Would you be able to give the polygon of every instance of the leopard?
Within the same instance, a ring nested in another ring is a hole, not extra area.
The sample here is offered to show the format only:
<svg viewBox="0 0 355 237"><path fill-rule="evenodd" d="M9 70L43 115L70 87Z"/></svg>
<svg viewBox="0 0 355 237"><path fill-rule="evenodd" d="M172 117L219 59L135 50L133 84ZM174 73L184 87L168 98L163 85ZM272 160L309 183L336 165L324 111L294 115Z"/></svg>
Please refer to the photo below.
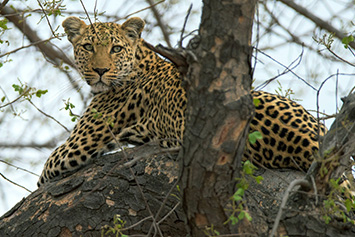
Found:
<svg viewBox="0 0 355 237"><path fill-rule="evenodd" d="M61 145L54 150L46 162L38 183L38 187L44 185L68 172L72 172L84 166L94 159L104 157L105 153L119 148L120 144L127 144L139 145L155 142L164 147L180 147L185 127L187 100L186 91L183 85L183 77L177 67L170 61L163 58L151 49L148 44L141 36L145 23L141 18L135 17L129 18L122 24L110 22L98 22L87 24L78 17L72 16L65 19L62 25L74 49L74 57L77 68L91 89L93 94L92 100L70 134L69 138ZM292 168L306 171L314 160L313 156L319 149L318 141L326 132L325 126L321 123L303 107L294 101L285 97L262 91L251 90L250 93L256 102L255 113L249 126L250 133L257 131L261 133L263 139L259 139L254 143L246 142L243 160L253 160L257 163L269 168Z"/></svg>

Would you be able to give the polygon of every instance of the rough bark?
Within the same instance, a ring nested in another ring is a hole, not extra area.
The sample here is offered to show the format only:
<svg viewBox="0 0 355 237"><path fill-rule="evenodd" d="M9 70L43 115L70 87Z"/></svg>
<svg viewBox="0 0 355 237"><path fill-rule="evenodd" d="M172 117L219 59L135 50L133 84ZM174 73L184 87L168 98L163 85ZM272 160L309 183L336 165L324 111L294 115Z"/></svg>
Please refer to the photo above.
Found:
<svg viewBox="0 0 355 237"><path fill-rule="evenodd" d="M191 229L192 236L202 236L206 226L212 226L222 234L231 233L235 227L222 224L228 219L228 214L225 210L233 193L235 185L234 178L237 174L243 152L250 119L253 113L253 103L249 93L251 86L251 71L250 60L251 54L250 39L255 5L256 1L235 0L237 1L204 1L200 28L198 38L194 39L193 50L195 57L191 58L190 69L186 77L188 103L186 128L184 136L182 158L183 166L182 177L183 205L187 215L188 224Z"/></svg>
<svg viewBox="0 0 355 237"><path fill-rule="evenodd" d="M332 155L337 157L336 168L332 174L330 178L336 178L341 176L344 172L351 171L351 161L349 158L350 156L354 157L355 153L355 146L354 148L355 140L355 123L354 125L355 117L355 94L350 94L349 96L342 98L343 105L340 111L332 125L329 131L325 137L320 150L321 156L325 156L328 152L328 157Z"/></svg>
<svg viewBox="0 0 355 237"><path fill-rule="evenodd" d="M176 188L177 166L175 159L176 155L164 155L160 148L155 146L144 146L133 149L129 149L124 153L109 155L99 159L75 173L58 181L53 182L37 190L24 199L8 212L0 218L0 236L100 236L102 228L106 225L113 226L113 216L119 214L126 223L123 227L128 227L142 220L148 218L136 226L124 231L125 234L139 234L143 235L159 233L163 236L185 236L184 218L179 199L179 194ZM121 166L126 158L139 160L132 165L133 174L128 166ZM149 208L145 205L145 198L148 204ZM142 193L138 187L142 187ZM176 204L178 208L173 209ZM163 217L167 218L161 221Z"/></svg>

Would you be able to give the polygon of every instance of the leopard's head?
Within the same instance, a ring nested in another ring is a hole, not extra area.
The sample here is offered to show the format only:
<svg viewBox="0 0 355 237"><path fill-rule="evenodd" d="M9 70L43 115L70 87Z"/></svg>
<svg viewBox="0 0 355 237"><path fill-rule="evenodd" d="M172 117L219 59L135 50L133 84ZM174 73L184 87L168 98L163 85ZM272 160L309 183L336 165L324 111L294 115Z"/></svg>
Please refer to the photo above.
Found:
<svg viewBox="0 0 355 237"><path fill-rule="evenodd" d="M131 18L126 21L121 25L114 23L95 23L87 25L83 21L76 17L68 17L62 24L68 37L74 48L74 54L77 67L87 82L91 87L94 93L104 92L126 80L128 76L136 65L136 53L137 45L140 40L140 36L145 24L143 20L137 17Z"/></svg>

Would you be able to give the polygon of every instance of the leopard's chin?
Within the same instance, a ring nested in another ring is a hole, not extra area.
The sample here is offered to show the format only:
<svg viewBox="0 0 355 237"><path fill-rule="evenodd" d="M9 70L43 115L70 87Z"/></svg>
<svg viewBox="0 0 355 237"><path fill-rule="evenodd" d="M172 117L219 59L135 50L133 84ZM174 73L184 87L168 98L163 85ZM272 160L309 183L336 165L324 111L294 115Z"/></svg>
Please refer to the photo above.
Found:
<svg viewBox="0 0 355 237"><path fill-rule="evenodd" d="M109 90L110 90L111 87L104 83L100 81L101 82L98 82L93 85L91 85L91 89L92 93L96 94L105 92Z"/></svg>

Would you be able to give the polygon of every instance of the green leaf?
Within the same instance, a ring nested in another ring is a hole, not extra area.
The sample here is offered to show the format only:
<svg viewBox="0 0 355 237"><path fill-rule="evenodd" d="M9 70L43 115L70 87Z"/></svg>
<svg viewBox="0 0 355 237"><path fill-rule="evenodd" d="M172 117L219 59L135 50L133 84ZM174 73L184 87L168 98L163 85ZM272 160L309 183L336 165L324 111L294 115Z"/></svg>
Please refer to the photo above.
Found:
<svg viewBox="0 0 355 237"><path fill-rule="evenodd" d="M251 144L255 144L256 143L256 139L253 135L252 137L252 134L247 135L249 136L249 141Z"/></svg>
<svg viewBox="0 0 355 237"><path fill-rule="evenodd" d="M6 98L4 95L1 99L1 102L4 102Z"/></svg>
<svg viewBox="0 0 355 237"><path fill-rule="evenodd" d="M0 28L4 29L2 30L7 30L8 29L7 25L8 21L5 17L3 20L0 20Z"/></svg>
<svg viewBox="0 0 355 237"><path fill-rule="evenodd" d="M326 224L330 224L329 223L331 219L329 216L323 216L323 220L324 219Z"/></svg>
<svg viewBox="0 0 355 237"><path fill-rule="evenodd" d="M350 199L346 199L344 204L347 210L347 212L350 212L352 210L353 204L351 200Z"/></svg>
<svg viewBox="0 0 355 237"><path fill-rule="evenodd" d="M255 107L258 107L260 103L260 100L255 98L254 97L253 102Z"/></svg>
<svg viewBox="0 0 355 237"><path fill-rule="evenodd" d="M255 176L255 180L259 185L263 179L263 177L261 176L257 176L256 178Z"/></svg>
<svg viewBox="0 0 355 237"><path fill-rule="evenodd" d="M43 95L47 93L49 91L47 90L37 90L36 92L36 96L39 98Z"/></svg>
<svg viewBox="0 0 355 237"><path fill-rule="evenodd" d="M232 225L233 225L237 224L239 220L238 221L238 217L237 219L236 217L232 215L231 217L230 215L229 219L232 221Z"/></svg>
<svg viewBox="0 0 355 237"><path fill-rule="evenodd" d="M245 212L245 217L248 221L252 221L252 217L250 216L248 212Z"/></svg>
<svg viewBox="0 0 355 237"><path fill-rule="evenodd" d="M255 131L253 132L248 134L249 141L251 144L255 144L256 140L258 139L262 139L262 135L259 131Z"/></svg>
<svg viewBox="0 0 355 237"><path fill-rule="evenodd" d="M238 216L239 221L240 220L244 219L245 216L245 212L243 211L241 211Z"/></svg>
<svg viewBox="0 0 355 237"><path fill-rule="evenodd" d="M254 174L253 173L253 171L252 166L248 165L250 166L246 165L248 166L244 166L243 168L243 172L248 175Z"/></svg>
<svg viewBox="0 0 355 237"><path fill-rule="evenodd" d="M23 92L23 88L21 86L14 84L12 86L14 89L16 91L20 94L24 93Z"/></svg>
<svg viewBox="0 0 355 237"><path fill-rule="evenodd" d="M20 87L21 86L15 85L17 84L13 84L12 87L16 90L14 91L18 91Z"/></svg>
<svg viewBox="0 0 355 237"><path fill-rule="evenodd" d="M261 133L259 131L255 131L254 133L253 131L254 136L258 139L262 139L263 138Z"/></svg>
<svg viewBox="0 0 355 237"><path fill-rule="evenodd" d="M242 197L238 195L234 194L233 196L233 200L237 202L238 201L242 200Z"/></svg>
<svg viewBox="0 0 355 237"><path fill-rule="evenodd" d="M354 36L352 35L350 35L346 37L345 36L342 40L342 44L343 43L345 48L347 49L350 43L354 41Z"/></svg>
<svg viewBox="0 0 355 237"><path fill-rule="evenodd" d="M244 189L239 188L235 193L234 195L236 195L243 196L244 194Z"/></svg>

